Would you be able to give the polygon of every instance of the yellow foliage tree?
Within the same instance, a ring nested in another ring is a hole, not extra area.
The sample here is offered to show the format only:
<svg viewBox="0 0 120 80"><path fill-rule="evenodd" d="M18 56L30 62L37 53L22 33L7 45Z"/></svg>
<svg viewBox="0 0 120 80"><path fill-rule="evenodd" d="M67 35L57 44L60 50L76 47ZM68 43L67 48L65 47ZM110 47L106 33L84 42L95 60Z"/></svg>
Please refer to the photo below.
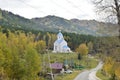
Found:
<svg viewBox="0 0 120 80"><path fill-rule="evenodd" d="M39 53L43 54L46 48L46 42L42 40L41 40L37 42L36 43L36 49L38 52Z"/></svg>
<svg viewBox="0 0 120 80"><path fill-rule="evenodd" d="M103 69L106 73L110 75L114 74L114 61L111 57L107 57L103 66Z"/></svg>
<svg viewBox="0 0 120 80"><path fill-rule="evenodd" d="M36 48L34 47L36 46L34 40L34 36L32 34L26 35L25 33L21 32L18 31L17 33L13 33L9 31L8 30L8 34L7 38L5 33L0 32L0 80L38 80L38 78L39 78L37 74L39 73L37 72L40 72L41 61L40 60L40 56L37 52Z"/></svg>
<svg viewBox="0 0 120 80"><path fill-rule="evenodd" d="M93 49L93 44L94 43L90 42L87 44L89 51L90 53Z"/></svg>
<svg viewBox="0 0 120 80"><path fill-rule="evenodd" d="M76 52L80 53L82 55L87 55L88 53L88 46L87 48L86 44L82 43L83 44L80 44L78 48L77 47Z"/></svg>
<svg viewBox="0 0 120 80"><path fill-rule="evenodd" d="M117 68L115 70L115 74L119 80L120 80L120 64L117 66L116 64Z"/></svg>

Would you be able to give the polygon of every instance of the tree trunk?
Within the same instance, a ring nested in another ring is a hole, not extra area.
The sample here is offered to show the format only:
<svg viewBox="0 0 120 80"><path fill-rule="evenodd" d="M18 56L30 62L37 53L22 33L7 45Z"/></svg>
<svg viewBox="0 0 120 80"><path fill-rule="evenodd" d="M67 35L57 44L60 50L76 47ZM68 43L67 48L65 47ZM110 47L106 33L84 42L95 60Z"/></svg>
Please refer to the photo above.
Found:
<svg viewBox="0 0 120 80"><path fill-rule="evenodd" d="M115 11L116 9L117 14L116 14L118 22L119 30L119 40L120 38L120 5L118 4L118 0L114 0L116 8Z"/></svg>

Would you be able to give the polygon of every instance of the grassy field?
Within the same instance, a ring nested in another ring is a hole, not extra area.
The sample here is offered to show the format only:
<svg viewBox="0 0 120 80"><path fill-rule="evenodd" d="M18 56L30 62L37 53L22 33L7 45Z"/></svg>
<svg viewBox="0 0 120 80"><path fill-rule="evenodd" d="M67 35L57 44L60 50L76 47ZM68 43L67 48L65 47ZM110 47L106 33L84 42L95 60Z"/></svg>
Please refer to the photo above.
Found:
<svg viewBox="0 0 120 80"><path fill-rule="evenodd" d="M70 62L72 60L75 64L85 66L87 68L92 68L96 67L96 66L98 62L97 60L96 62L96 60L92 58L84 57L80 60L78 60L78 54L76 53L49 53L50 57L50 62L52 63L57 62L64 63L62 62L66 61ZM43 58L44 61L48 62L48 54L44 54L42 58Z"/></svg>
<svg viewBox="0 0 120 80"><path fill-rule="evenodd" d="M102 80L110 80L109 77L102 74L101 75L101 70L99 70L96 75L98 76L96 77L98 77Z"/></svg>
<svg viewBox="0 0 120 80"><path fill-rule="evenodd" d="M51 61L51 63L56 62L63 62L65 60L69 60L74 59L72 60L77 60L77 54L75 53L49 53ZM44 56L47 60L48 55L49 54L45 54Z"/></svg>
<svg viewBox="0 0 120 80"><path fill-rule="evenodd" d="M56 76L55 79L56 80L74 80L74 78L82 71L78 70L74 70L73 73L69 74L65 74Z"/></svg>

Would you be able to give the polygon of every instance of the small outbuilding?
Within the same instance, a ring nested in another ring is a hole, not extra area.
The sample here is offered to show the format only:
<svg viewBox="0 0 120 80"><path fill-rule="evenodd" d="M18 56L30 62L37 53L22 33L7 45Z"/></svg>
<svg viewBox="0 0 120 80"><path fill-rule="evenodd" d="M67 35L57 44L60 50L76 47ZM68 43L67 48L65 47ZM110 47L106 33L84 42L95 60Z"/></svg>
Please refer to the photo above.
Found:
<svg viewBox="0 0 120 80"><path fill-rule="evenodd" d="M52 63L51 65L52 71L55 75L55 73L60 73L62 71L63 67L63 63L61 63L55 62L57 63Z"/></svg>

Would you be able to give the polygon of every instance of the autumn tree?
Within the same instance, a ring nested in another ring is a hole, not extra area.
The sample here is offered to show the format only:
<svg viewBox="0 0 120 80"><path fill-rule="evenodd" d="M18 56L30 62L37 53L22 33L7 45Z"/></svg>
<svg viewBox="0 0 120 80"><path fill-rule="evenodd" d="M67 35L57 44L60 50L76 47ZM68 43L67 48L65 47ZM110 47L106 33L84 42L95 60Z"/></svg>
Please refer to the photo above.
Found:
<svg viewBox="0 0 120 80"><path fill-rule="evenodd" d="M36 42L36 50L39 52L37 53L43 54L45 52L46 48L46 42L42 40L40 40Z"/></svg>
<svg viewBox="0 0 120 80"><path fill-rule="evenodd" d="M114 61L111 57L107 57L105 61L105 63L103 67L103 70L108 74L113 74L114 73L113 69Z"/></svg>
<svg viewBox="0 0 120 80"><path fill-rule="evenodd" d="M26 74L25 79L32 80L38 80L38 75L36 75L40 72L41 66L40 64L41 62L39 55L35 49L33 48L31 47L33 46L28 45L26 51L25 56L24 56L26 61L25 62L25 70L26 68L25 72L27 75Z"/></svg>
<svg viewBox="0 0 120 80"><path fill-rule="evenodd" d="M120 63L116 65L117 67L115 70L115 74L119 80L120 78Z"/></svg>
<svg viewBox="0 0 120 80"><path fill-rule="evenodd" d="M113 22L117 21L119 28L119 39L120 37L120 0L95 0L93 1L97 8L97 10L98 12L103 14L104 16L101 17L108 17L106 18L110 21L108 22Z"/></svg>
<svg viewBox="0 0 120 80"><path fill-rule="evenodd" d="M77 47L76 52L80 53L82 55L87 55L88 53L88 46L87 48L86 44L82 43L83 44L80 44L78 48Z"/></svg>
<svg viewBox="0 0 120 80"><path fill-rule="evenodd" d="M93 44L94 43L90 42L87 44L90 54L92 52L93 48Z"/></svg>
<svg viewBox="0 0 120 80"><path fill-rule="evenodd" d="M33 34L26 35L25 33L19 31L14 33L12 33L12 32L8 30L8 36L5 35L7 34L3 34L5 33L0 32L0 80L27 80L25 79L30 80L38 80L39 78L37 74L39 73L37 72L40 72L41 65L40 65L41 63L40 56L37 51L35 47L34 37Z"/></svg>
<svg viewBox="0 0 120 80"><path fill-rule="evenodd" d="M46 41L46 44L48 50L50 47L51 40L51 36L49 32L47 32L45 36L44 34L43 40Z"/></svg>
<svg viewBox="0 0 120 80"><path fill-rule="evenodd" d="M6 77L4 71L5 71L3 66L5 62L5 58L3 50L4 49L3 46L5 47L5 44L2 40L2 39L6 41L7 38L6 37L3 33L0 32L0 80L6 79L4 78Z"/></svg>
<svg viewBox="0 0 120 80"><path fill-rule="evenodd" d="M78 54L78 60L81 60L83 56L84 56L87 67L88 65L88 60L86 55L88 54L88 48L86 44L85 43L81 43L83 44L80 44L78 48L77 47L76 51Z"/></svg>

